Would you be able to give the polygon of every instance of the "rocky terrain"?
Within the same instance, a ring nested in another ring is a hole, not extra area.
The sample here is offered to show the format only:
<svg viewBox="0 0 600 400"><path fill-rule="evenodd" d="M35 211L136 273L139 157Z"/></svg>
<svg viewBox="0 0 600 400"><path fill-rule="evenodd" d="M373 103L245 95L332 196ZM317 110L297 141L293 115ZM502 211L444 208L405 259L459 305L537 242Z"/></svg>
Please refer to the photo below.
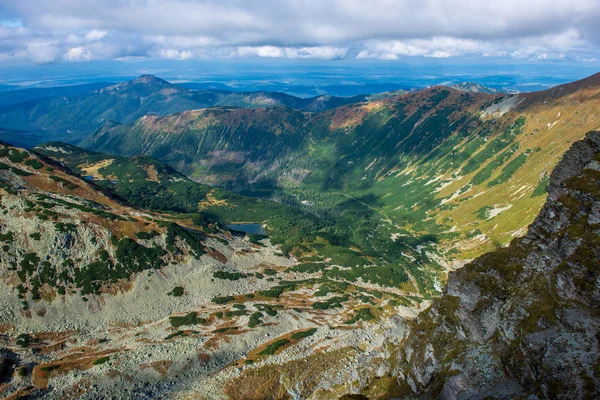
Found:
<svg viewBox="0 0 600 400"><path fill-rule="evenodd" d="M599 123L594 109L600 89L600 75L538 93L518 95L470 93L439 87L382 98L314 114L282 107L201 109L159 117L147 114L131 125L108 124L83 142L91 147L116 150L124 156L105 154L54 141L27 151L0 143L0 316L0 395L5 397L84 398L328 399L349 398L598 398L598 332L600 188L600 133L582 131ZM105 90L134 86L139 93L168 83L149 76ZM234 231L231 226L258 225L260 233ZM223 184L215 188L195 181ZM172 167L181 167L194 181Z"/></svg>
<svg viewBox="0 0 600 400"><path fill-rule="evenodd" d="M173 398L199 392L208 398L224 398L227 384L243 372L310 357L325 350L351 357L353 347L370 348L369 340L385 327L403 325L403 320L392 318L399 313L410 319L429 303L423 299L367 283L333 280L313 270L301 269L296 259L285 255L264 236L243 235L193 214L166 213L138 208L115 196L96 181L73 174L67 166L37 153L0 144L0 239L2 246L0 269L5 290L0 291L2 381L0 392L4 397L39 396L46 398L83 397ZM172 171L146 168L151 161L140 161L149 181L182 179ZM47 146L47 151L61 152L58 147Z"/></svg>

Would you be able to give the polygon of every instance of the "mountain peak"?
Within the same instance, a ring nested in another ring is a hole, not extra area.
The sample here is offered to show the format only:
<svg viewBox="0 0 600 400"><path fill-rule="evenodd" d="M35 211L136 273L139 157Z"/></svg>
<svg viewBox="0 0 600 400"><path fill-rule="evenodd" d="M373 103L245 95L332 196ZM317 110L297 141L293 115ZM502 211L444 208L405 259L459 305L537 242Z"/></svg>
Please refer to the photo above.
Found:
<svg viewBox="0 0 600 400"><path fill-rule="evenodd" d="M132 84L157 84L166 85L170 84L168 81L164 80L153 75L151 75L145 74L147 75L142 75L140 76L136 79L131 81Z"/></svg>
<svg viewBox="0 0 600 400"><path fill-rule="evenodd" d="M477 93L485 93L492 94L499 93L499 90L488 87L476 82L459 82L449 85L449 86L457 90L466 92Z"/></svg>

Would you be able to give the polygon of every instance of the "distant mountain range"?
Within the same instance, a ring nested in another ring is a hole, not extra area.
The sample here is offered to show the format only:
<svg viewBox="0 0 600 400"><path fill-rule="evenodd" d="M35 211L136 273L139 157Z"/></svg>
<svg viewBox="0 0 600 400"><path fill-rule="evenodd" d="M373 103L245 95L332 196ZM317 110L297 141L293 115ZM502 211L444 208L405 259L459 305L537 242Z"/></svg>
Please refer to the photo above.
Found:
<svg viewBox="0 0 600 400"><path fill-rule="evenodd" d="M370 100L370 95L359 95L351 97L337 97L325 95L309 98L300 98L276 92L231 92L211 89L191 90L179 85L175 85L153 76L147 75L131 81L109 86L102 83L79 86L48 89L31 89L15 91L0 92L0 127L6 130L2 138L6 141L29 146L45 141L60 140L75 143L107 123L130 123L147 114L162 116L182 111L221 106L252 108L261 108L277 106L284 106L303 111L316 112L338 107L342 105ZM15 134L8 134L11 130L20 132ZM379 98L385 95L374 95Z"/></svg>
<svg viewBox="0 0 600 400"><path fill-rule="evenodd" d="M334 91L342 96L321 95L313 97L297 97L274 91L240 91L224 85L186 83L175 85L154 76L146 75L132 81L116 84L102 82L80 85L0 91L0 128L5 129L2 139L20 146L30 146L46 141L58 140L76 143L108 122L129 123L146 114L162 116L173 113L202 108L223 106L247 108L258 108L284 106L302 111L319 112L349 104L375 100L404 93L395 87L392 91L380 92L390 86L368 86L373 94L355 94L351 91ZM486 93L498 92L475 83L463 83L452 86L459 90ZM10 134L10 130L19 132Z"/></svg>

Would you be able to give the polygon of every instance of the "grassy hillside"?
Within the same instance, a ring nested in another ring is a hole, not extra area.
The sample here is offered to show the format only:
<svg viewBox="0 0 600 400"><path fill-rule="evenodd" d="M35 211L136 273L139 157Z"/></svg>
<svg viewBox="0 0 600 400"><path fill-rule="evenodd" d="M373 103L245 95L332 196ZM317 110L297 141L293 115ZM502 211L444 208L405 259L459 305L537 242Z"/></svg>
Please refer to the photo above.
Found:
<svg viewBox="0 0 600 400"><path fill-rule="evenodd" d="M161 159L198 181L249 193L287 198L298 206L309 204L314 213L327 214L343 226L349 226L355 244L376 239L390 241L409 234L413 237L428 234L446 254L446 259L468 259L504 244L522 233L543 204L548 174L569 145L600 124L596 112L600 90L600 75L583 80L539 93L513 95L468 93L442 87L346 106L308 116L283 107L264 111L212 109L160 118L144 118L131 125L109 127L86 139L82 145L110 153L145 154Z"/></svg>

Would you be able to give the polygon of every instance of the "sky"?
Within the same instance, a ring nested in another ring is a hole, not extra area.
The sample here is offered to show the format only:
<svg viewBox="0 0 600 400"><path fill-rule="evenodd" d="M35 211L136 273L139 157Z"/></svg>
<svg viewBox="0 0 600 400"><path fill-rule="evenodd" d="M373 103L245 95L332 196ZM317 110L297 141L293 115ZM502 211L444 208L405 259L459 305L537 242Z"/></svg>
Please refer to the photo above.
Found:
<svg viewBox="0 0 600 400"><path fill-rule="evenodd" d="M600 0L377 0L168 0L0 0L0 62L29 62L42 65L60 62L145 59L149 60L242 59L389 60L456 58L534 60L561 60L585 63L600 61Z"/></svg>

